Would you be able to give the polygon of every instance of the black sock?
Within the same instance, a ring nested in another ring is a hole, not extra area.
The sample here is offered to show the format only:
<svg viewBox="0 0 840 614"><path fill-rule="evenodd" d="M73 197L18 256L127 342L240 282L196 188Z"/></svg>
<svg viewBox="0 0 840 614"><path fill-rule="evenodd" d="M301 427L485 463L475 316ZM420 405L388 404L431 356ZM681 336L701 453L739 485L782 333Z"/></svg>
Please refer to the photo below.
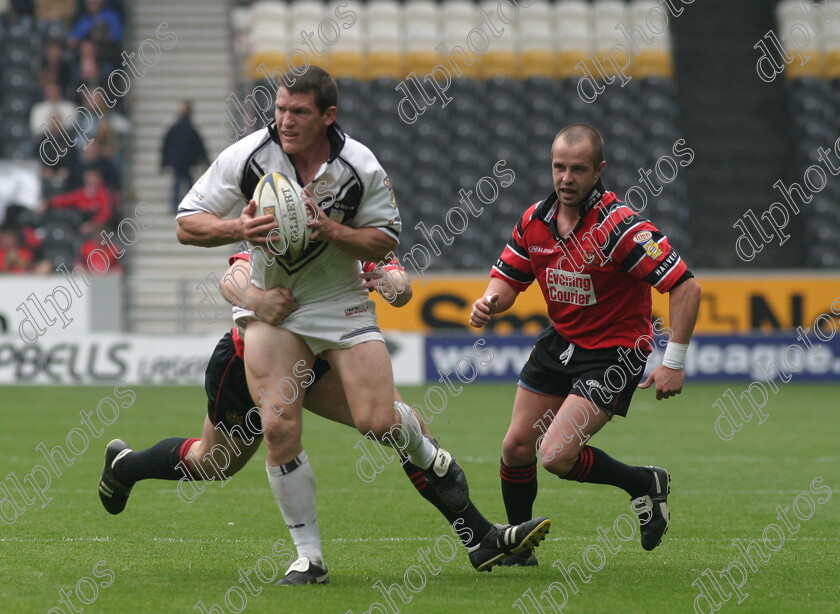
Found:
<svg viewBox="0 0 840 614"><path fill-rule="evenodd" d="M538 489L535 458L531 463L521 466L509 466L500 460L500 474L502 495L508 518L509 524L519 524L532 518L533 510L533 504L536 498Z"/></svg>
<svg viewBox="0 0 840 614"><path fill-rule="evenodd" d="M471 501L465 510L459 513L452 512L443 502L428 482L420 468L404 458L402 467L414 486L421 496L437 508L457 533L464 546L468 548L478 544L492 526L478 510Z"/></svg>
<svg viewBox="0 0 840 614"><path fill-rule="evenodd" d="M600 449L588 446L584 446L575 465L563 479L589 483L607 484L622 488L633 498L641 496L650 490L653 478L650 472L643 467L629 466L614 459Z"/></svg>
<svg viewBox="0 0 840 614"><path fill-rule="evenodd" d="M185 466L184 457L190 445L198 439L170 438L161 441L149 448L139 451L134 451L121 458L114 467L114 474L118 481L127 486L144 479L179 480L184 477L192 479L188 472L183 470Z"/></svg>

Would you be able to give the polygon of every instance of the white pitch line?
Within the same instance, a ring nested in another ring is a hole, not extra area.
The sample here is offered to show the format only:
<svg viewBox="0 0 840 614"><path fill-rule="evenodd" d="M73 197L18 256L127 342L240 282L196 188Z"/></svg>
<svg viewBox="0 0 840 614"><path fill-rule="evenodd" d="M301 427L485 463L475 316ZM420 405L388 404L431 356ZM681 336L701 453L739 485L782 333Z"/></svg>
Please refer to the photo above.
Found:
<svg viewBox="0 0 840 614"><path fill-rule="evenodd" d="M62 542L117 542L122 540L109 537L82 537L48 538L26 537L2 537L0 543L39 543ZM264 538L242 539L190 539L167 537L147 537L142 540L161 543L206 544L229 543L234 544L241 543L245 544L262 542ZM423 542L436 540L438 536L415 536L364 538L330 538L322 541L333 543L400 542ZM545 538L544 542L568 542L584 544L592 543L592 537L588 535L576 536L553 536ZM670 536L666 539L670 542L699 542L706 543L727 541L726 539ZM797 537L796 542L836 542L839 538L817 537Z"/></svg>

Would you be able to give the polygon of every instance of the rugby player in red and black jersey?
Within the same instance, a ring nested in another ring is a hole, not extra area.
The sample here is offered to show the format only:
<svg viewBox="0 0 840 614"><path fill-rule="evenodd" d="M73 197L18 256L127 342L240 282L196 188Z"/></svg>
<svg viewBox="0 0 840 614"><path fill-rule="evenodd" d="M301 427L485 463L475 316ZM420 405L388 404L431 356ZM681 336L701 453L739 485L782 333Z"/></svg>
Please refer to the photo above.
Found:
<svg viewBox="0 0 840 614"><path fill-rule="evenodd" d="M519 293L535 280L541 288L552 323L540 336L520 374L510 426L504 440L500 471L503 498L510 523L529 518L537 492L536 455L548 471L564 479L617 486L630 494L634 511L640 516L642 546L649 551L659 544L669 525L668 500L670 477L664 468L627 466L587 443L615 415L626 416L634 389L655 386L657 400L679 394L684 386L683 359L694 328L700 301L700 287L668 240L651 222L641 217L604 188L600 178L605 167L602 136L592 127L576 123L561 130L551 146L554 193L527 209L513 229L511 238L491 272L486 294L474 302L469 323L478 329L513 305ZM645 364L653 345L651 286L669 295L670 336L663 361L640 386ZM507 557L503 565L536 565L533 551Z"/></svg>

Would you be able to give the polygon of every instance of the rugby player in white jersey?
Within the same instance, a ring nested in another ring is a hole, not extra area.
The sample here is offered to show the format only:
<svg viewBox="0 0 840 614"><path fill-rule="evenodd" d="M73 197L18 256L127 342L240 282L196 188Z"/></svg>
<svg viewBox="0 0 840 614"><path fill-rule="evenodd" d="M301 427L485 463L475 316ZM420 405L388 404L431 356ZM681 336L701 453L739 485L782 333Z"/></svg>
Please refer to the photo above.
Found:
<svg viewBox="0 0 840 614"><path fill-rule="evenodd" d="M106 446L105 461L98 494L105 509L113 515L123 513L134 486L140 481L154 479L178 481L177 491L182 500L193 503L206 488L193 482L204 480L227 480L244 467L262 442L262 427L259 409L255 406L248 390L243 361L244 345L235 326L220 339L210 358L205 376L207 407L201 438L168 437L145 449L133 451L122 439L114 439ZM284 467L287 475L303 476L312 489L303 494L313 496L278 498L278 504L295 546L298 561L277 584L284 585L328 583L329 576L324 563L314 499L314 480L306 453L302 451L295 460ZM233 304L250 306L261 320L278 326L298 306L285 289L279 288L263 291L248 283L250 276L249 253L243 252L230 257L230 267L222 278L220 290L227 300ZM312 367L311 382L305 391L304 408L327 419L354 427L340 381L327 362L319 358ZM400 307L408 303L412 295L410 280L395 257L382 266L364 263L362 276L369 291L377 291L393 306ZM413 487L444 515L467 547L476 541L475 534L483 518L472 511L460 516L450 511L431 488L419 468L403 457L401 464ZM290 563L295 560L291 549L280 550Z"/></svg>
<svg viewBox="0 0 840 614"><path fill-rule="evenodd" d="M340 377L355 426L360 432L401 450L420 470L451 512L467 515L472 507L464 473L448 452L423 435L417 419L406 405L394 402L391 363L375 318L374 306L358 276L361 261L380 262L396 249L401 223L394 194L386 174L368 148L343 133L336 123L338 95L335 81L321 69L312 66L291 85L279 84L274 122L227 148L196 184L179 207L177 235L182 244L217 246L245 240L264 248L267 234L277 226L273 216L253 217L257 207L252 198L257 182L267 172L283 172L304 187L319 207L319 215L311 224L311 244L293 264L272 258L253 258L252 282L260 289L284 287L299 305L279 326L270 325L244 310L237 315L237 324L244 329L245 367L251 396L259 401L267 449L267 470L275 497L304 497L305 480L285 480L284 467L295 462L302 450L300 442L303 379L294 368L301 360L310 367L318 354L324 357ZM478 570L489 569L507 553L523 551L542 540L550 527L549 519L537 518L512 527L485 523L477 543L470 548L470 560ZM238 219L222 219L241 204L247 204ZM313 563L304 560L299 571Z"/></svg>

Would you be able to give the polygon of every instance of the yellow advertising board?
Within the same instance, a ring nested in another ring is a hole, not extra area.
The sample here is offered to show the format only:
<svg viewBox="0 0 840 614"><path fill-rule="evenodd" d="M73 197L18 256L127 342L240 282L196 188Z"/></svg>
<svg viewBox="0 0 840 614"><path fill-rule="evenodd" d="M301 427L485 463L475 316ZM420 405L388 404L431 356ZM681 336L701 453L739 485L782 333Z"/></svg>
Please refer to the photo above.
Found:
<svg viewBox="0 0 840 614"><path fill-rule="evenodd" d="M840 314L840 274L830 275L803 273L741 275L707 274L700 272L696 276L701 285L703 294L696 332L704 334L726 334L756 332L791 331L800 326L808 329L820 314L829 312L836 301L835 310ZM427 276L412 283L414 297L407 306L397 309L389 306L377 296L379 320L383 329L426 333L443 329L476 330L469 327L468 322L471 305L486 289L488 278L477 276ZM518 298L513 309L496 317L493 323L493 332L503 334L514 332L535 333L548 325L545 304L536 283ZM653 315L667 319L669 297L653 290Z"/></svg>

